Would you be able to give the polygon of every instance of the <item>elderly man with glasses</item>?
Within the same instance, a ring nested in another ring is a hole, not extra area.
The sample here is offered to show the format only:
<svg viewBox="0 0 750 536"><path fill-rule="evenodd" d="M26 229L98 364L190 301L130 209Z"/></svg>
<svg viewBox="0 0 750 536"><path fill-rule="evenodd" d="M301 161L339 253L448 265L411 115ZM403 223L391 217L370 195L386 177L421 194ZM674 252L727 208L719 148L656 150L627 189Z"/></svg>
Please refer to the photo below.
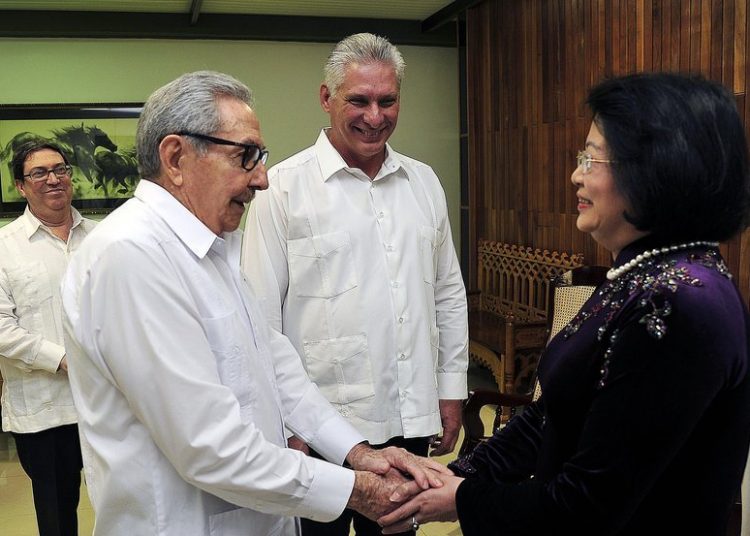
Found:
<svg viewBox="0 0 750 536"><path fill-rule="evenodd" d="M80 418L85 470L96 521L96 535L158 535L289 536L296 533L295 515L329 521L348 505L372 518L393 507L389 494L404 478L396 469L407 471L424 487L442 484L434 473L440 466L397 449L378 453L334 410L307 377L296 351L285 337L267 325L247 281L240 273L240 219L256 192L267 187L265 146L248 87L228 75L206 71L186 74L154 92L144 106L137 129L136 140L141 177L135 196L105 219L74 258L62 285L66 340L69 346L71 383ZM285 426L306 438L333 464L286 448ZM345 461L355 470L339 466Z"/></svg>
<svg viewBox="0 0 750 536"><path fill-rule="evenodd" d="M70 257L96 223L83 218L72 205L71 167L60 148L45 141L29 141L15 149L11 164L17 190L28 201L24 213L14 221L0 229L0 369L3 379L2 430L12 432L21 465L31 480L38 527L40 536L77 536L77 513L82 465L76 414L67 374L67 362L63 339L59 285Z"/></svg>

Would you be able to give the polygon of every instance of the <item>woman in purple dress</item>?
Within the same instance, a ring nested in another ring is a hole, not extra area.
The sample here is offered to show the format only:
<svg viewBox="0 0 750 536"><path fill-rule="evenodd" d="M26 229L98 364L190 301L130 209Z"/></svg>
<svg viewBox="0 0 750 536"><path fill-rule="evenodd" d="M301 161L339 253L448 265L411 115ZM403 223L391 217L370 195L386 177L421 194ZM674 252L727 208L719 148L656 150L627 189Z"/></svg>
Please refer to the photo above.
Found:
<svg viewBox="0 0 750 536"><path fill-rule="evenodd" d="M665 74L640 74L605 81L591 90L587 102L593 113L593 122L571 178L578 200L577 227L613 253L614 264L607 278L568 326L549 345L538 366L543 396L471 454L451 464L456 476L445 478L445 486L423 492L380 520L388 532L436 520L459 520L464 535L677 535L724 536L730 508L739 488L750 440L750 318L745 304L719 252L718 244L747 227L750 202L747 141L732 95L720 85L702 79Z"/></svg>

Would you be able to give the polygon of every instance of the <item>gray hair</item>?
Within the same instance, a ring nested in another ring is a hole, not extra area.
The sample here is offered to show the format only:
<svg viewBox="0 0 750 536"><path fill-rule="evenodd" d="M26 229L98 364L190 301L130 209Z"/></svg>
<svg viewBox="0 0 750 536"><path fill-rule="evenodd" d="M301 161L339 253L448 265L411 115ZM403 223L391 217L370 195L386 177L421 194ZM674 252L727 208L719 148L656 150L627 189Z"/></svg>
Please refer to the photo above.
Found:
<svg viewBox="0 0 750 536"><path fill-rule="evenodd" d="M252 106L252 93L246 85L229 75L211 71L199 71L183 75L153 92L144 105L137 125L136 140L139 173L143 179L152 180L158 177L161 165L159 153L159 144L168 135L183 131L187 131L202 134L211 134L221 129L222 121L218 108L218 98L223 97L235 98ZM202 154L206 149L207 142L189 136L188 141Z"/></svg>
<svg viewBox="0 0 750 536"><path fill-rule="evenodd" d="M349 36L340 41L333 49L324 67L324 82L333 97L344 80L346 68L352 63L368 64L373 63L382 63L390 65L394 68L397 80L398 88L400 89L405 67L404 59L398 49L385 38L369 33L357 33Z"/></svg>

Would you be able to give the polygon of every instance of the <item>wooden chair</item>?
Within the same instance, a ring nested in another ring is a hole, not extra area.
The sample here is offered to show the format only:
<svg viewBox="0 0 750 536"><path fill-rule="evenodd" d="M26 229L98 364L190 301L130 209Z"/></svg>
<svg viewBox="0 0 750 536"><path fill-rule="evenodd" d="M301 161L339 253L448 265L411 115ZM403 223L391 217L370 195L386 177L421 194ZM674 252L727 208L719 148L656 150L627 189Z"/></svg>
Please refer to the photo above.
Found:
<svg viewBox="0 0 750 536"><path fill-rule="evenodd" d="M545 347L547 339L547 318L551 279L583 264L583 254L570 254L487 240L479 240L477 248L477 287L467 292L469 307L469 359L491 370L500 391L510 393L523 393L529 388L533 379L527 372L535 370L537 359Z"/></svg>
<svg viewBox="0 0 750 536"><path fill-rule="evenodd" d="M552 278L549 292L547 322L548 340L555 336L575 315L588 298L592 295L596 287L605 280L608 268L601 266L581 266ZM485 428L480 416L481 408L489 405L496 406L492 434L522 407L527 405L541 396L541 388L538 381L534 381L532 390L527 396L484 389L471 390L463 409L464 440L459 451L459 456L469 453L481 442L487 439Z"/></svg>

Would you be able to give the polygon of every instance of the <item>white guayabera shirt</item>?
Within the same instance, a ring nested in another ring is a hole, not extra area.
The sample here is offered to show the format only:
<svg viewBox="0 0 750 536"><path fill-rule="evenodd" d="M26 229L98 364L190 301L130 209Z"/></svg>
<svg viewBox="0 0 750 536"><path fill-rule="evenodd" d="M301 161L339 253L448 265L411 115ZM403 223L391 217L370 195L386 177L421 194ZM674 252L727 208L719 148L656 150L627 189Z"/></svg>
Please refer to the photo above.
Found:
<svg viewBox="0 0 750 536"><path fill-rule="evenodd" d="M353 472L285 448L284 425L312 443L325 457L340 464L353 445L364 439L334 411L307 378L294 349L285 337L267 327L239 270L240 235L236 232L217 237L163 188L144 179L137 188L135 197L100 223L72 261L63 283L63 302L71 384L77 408L88 487L96 517L96 535L252 535L263 536L295 534L294 519L281 516L303 516L325 521L336 518L345 506L354 484Z"/></svg>
<svg viewBox="0 0 750 536"><path fill-rule="evenodd" d="M2 411L3 430L21 433L32 433L77 422L77 417L67 375L57 370L64 355L60 283L71 255L75 252L85 237L97 223L83 217L72 208L73 224L67 243L57 237L36 218L27 207L23 215L0 229L0 371L4 379Z"/></svg>
<svg viewBox="0 0 750 536"><path fill-rule="evenodd" d="M468 323L465 291L451 236L445 196L437 176L429 166L387 148L387 158L372 182L360 169L349 168L322 131L315 145L274 166L269 172L269 190L257 193L246 222L242 260L243 268L262 303L269 323L287 335L304 359L307 372L331 403L372 443L381 443L394 436L424 437L441 431L438 399L465 399L468 359Z"/></svg>

